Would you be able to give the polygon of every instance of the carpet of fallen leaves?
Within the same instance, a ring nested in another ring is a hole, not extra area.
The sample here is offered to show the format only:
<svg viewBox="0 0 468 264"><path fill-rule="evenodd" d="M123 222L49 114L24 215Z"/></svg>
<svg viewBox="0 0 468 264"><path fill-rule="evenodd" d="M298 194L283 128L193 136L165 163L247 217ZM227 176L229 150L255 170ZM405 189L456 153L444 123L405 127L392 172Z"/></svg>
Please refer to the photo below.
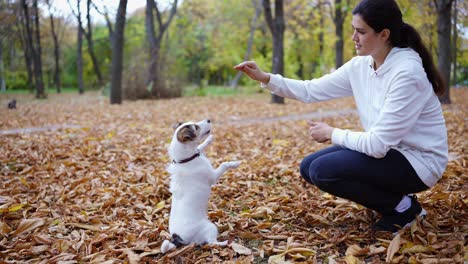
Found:
<svg viewBox="0 0 468 264"><path fill-rule="evenodd" d="M72 94L50 95L48 100L34 100L32 95L16 96L18 107L15 111L5 108L12 95L0 95L0 263L349 263L467 263L468 209L467 132L468 89L452 89L452 105L444 106L449 138L450 161L442 179L433 189L417 194L428 215L394 237L390 234L372 232L369 227L379 216L358 205L322 192L302 180L298 172L299 163L304 156L328 145L312 142L307 133L306 119L322 120L340 128L360 129L352 99L348 98L309 105L287 99L285 105L269 104L270 96L265 93L251 96L199 97L152 101L126 101L121 105L110 105L108 99L90 92L82 96ZM226 173L212 189L208 216L219 228L219 239L231 241L227 247L187 245L162 255L159 247L168 234L168 221L172 197L168 190L169 176L165 169L168 164L167 148L173 131L171 126L178 121L200 120L205 118L213 119L214 142L207 150L207 155L215 166L227 160L241 160L243 165Z"/></svg>

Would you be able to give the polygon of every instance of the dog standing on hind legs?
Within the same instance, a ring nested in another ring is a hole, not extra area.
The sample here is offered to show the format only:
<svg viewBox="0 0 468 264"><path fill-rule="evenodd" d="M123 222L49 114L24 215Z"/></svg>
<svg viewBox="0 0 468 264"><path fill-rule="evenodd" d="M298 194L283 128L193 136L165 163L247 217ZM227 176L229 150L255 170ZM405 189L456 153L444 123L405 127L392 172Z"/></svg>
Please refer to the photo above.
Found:
<svg viewBox="0 0 468 264"><path fill-rule="evenodd" d="M207 214L208 202L211 191L211 186L229 169L239 167L240 161L223 162L218 168L214 169L208 159L203 153L204 149L212 142L213 138L211 134L211 123L209 119L196 122L179 123L175 130L172 140L169 147L169 155L172 161L166 170L171 174L170 191L172 194L172 201L169 222L169 230L171 237L170 241L165 239L161 246L161 252L164 253L179 246L193 243L201 245L204 244L227 245L227 241L217 242L218 231L216 225L209 220Z"/></svg>

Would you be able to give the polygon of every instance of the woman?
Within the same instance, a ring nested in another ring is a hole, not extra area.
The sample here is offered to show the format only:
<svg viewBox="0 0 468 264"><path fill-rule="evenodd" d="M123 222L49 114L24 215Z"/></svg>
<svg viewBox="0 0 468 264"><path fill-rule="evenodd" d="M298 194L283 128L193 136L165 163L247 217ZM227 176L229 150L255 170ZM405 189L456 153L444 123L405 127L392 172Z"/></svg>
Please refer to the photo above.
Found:
<svg viewBox="0 0 468 264"><path fill-rule="evenodd" d="M281 96L306 102L313 102L348 96L354 96L361 122L365 131L359 132L335 128L320 122L310 122L310 136L319 143L331 140L333 146L324 149L305 157L300 166L300 173L305 180L323 190L339 197L348 199L380 213L383 217L372 227L378 231L389 231L395 233L401 228L410 224L418 215L423 216L427 214L412 194L423 191L435 185L442 175L448 161L447 133L441 107L436 95L444 92L444 84L418 32L411 26L403 22L401 12L395 0L363 0L353 10L352 25L354 29L352 37L358 55L334 72L317 79L306 81L294 80L264 72L252 61L244 62L234 67L261 83L273 93Z"/></svg>

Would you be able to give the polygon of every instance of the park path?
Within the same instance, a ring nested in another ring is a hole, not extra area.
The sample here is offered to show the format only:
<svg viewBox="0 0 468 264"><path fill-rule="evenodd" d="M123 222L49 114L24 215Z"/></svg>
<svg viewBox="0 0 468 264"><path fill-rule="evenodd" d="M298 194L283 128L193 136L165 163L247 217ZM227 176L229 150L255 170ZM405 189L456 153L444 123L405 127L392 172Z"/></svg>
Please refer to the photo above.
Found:
<svg viewBox="0 0 468 264"><path fill-rule="evenodd" d="M238 126L250 125L254 124L265 123L270 123L287 121L310 120L331 117L341 116L350 114L353 115L357 114L357 109L343 109L341 110L332 110L320 112L316 112L303 114L294 114L281 116L271 117L240 118L235 120L220 120L219 122L223 124ZM66 124L61 125L54 125L39 127L22 128L18 129L0 130L0 136L5 135L12 135L28 133L34 133L50 131L54 131L62 129L78 129L82 126ZM458 156L452 153L449 153L449 161L455 160L459 158Z"/></svg>
<svg viewBox="0 0 468 264"><path fill-rule="evenodd" d="M238 126L249 125L261 123L271 123L285 121L307 120L346 115L347 114L357 114L357 111L354 109L345 109L341 110L333 110L320 112L316 112L303 114L294 114L282 116L270 117L265 117L243 118L227 120L220 120L219 123ZM60 125L53 125L38 127L22 128L16 129L0 130L0 135L12 135L30 133L36 133L41 132L54 131L62 129L77 129L82 127L77 125L64 124Z"/></svg>

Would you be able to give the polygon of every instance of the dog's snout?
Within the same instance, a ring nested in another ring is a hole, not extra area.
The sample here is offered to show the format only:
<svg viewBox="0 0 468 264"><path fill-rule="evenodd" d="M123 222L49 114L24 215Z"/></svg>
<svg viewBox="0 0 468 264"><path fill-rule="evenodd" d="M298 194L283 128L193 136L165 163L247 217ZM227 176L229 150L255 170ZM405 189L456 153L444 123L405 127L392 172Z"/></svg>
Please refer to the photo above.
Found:
<svg viewBox="0 0 468 264"><path fill-rule="evenodd" d="M211 120L209 119L206 120L207 123L211 123Z"/></svg>

